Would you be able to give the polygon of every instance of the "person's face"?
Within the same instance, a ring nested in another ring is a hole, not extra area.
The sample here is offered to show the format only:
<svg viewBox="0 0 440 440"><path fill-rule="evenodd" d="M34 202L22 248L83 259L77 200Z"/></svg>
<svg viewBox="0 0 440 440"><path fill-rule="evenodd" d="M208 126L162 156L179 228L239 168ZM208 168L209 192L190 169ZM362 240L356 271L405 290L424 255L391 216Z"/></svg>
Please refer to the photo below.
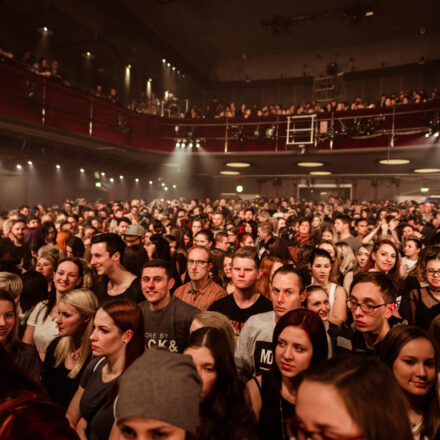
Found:
<svg viewBox="0 0 440 440"><path fill-rule="evenodd" d="M213 214L212 219L212 226L215 228L217 228L221 226L223 222L223 215L216 213L217 214Z"/></svg>
<svg viewBox="0 0 440 440"><path fill-rule="evenodd" d="M117 233L121 236L125 236L125 234L127 227L129 223L125 222L121 222L117 227Z"/></svg>
<svg viewBox="0 0 440 440"><path fill-rule="evenodd" d="M141 440L185 440L186 436L186 433L184 429L159 420L147 418L136 418L128 418L123 420L118 423L118 427L120 435L119 439L134 440L132 439Z"/></svg>
<svg viewBox="0 0 440 440"><path fill-rule="evenodd" d="M70 261L65 261L58 265L58 266L54 276L54 283L57 293L64 294L69 292L81 284L81 279L77 265Z"/></svg>
<svg viewBox="0 0 440 440"><path fill-rule="evenodd" d="M143 269L141 280L141 284L142 292L148 303L159 310L162 305L166 305L166 303L169 298L169 291L172 287L174 283L174 279L169 279L164 268L158 267L147 267Z"/></svg>
<svg viewBox="0 0 440 440"><path fill-rule="evenodd" d="M99 308L95 316L94 323L94 329L90 337L93 356L105 356L121 354L125 351L126 344L129 342L133 333L132 330L127 330L126 332L122 333L113 320L102 308Z"/></svg>
<svg viewBox="0 0 440 440"><path fill-rule="evenodd" d="M244 290L251 288L261 276L261 271L257 269L255 265L255 261L251 258L243 258L237 257L232 259L232 282L235 287Z"/></svg>
<svg viewBox="0 0 440 440"><path fill-rule="evenodd" d="M396 253L394 249L391 245L386 244L382 244L377 251L372 254L372 257L375 262L375 269L380 271L389 272L393 268L396 263L396 257L397 259Z"/></svg>
<svg viewBox="0 0 440 440"><path fill-rule="evenodd" d="M305 236L305 235L309 234L310 230L310 224L307 220L307 222L303 222L299 224L299 226L298 230L300 234L301 235Z"/></svg>
<svg viewBox="0 0 440 440"><path fill-rule="evenodd" d="M356 328L359 331L365 333L370 332L374 334L379 334L386 322L392 315L395 309L395 304L387 304L379 288L375 283L369 282L364 283L359 283L355 285L350 295L350 299L354 302L368 304L373 306L382 305L369 313L364 312L358 305L354 310L351 310Z"/></svg>
<svg viewBox="0 0 440 440"><path fill-rule="evenodd" d="M370 252L365 248L361 246L358 251L356 255L356 258L358 262L360 268L364 268L367 263L369 258Z"/></svg>
<svg viewBox="0 0 440 440"><path fill-rule="evenodd" d="M54 270L52 263L47 260L43 257L40 257L37 262L36 268L35 269L36 271L41 273L49 282L53 280Z"/></svg>
<svg viewBox="0 0 440 440"><path fill-rule="evenodd" d="M176 253L177 249L177 242L175 241L170 241L169 245L170 247L170 254L172 258Z"/></svg>
<svg viewBox="0 0 440 440"><path fill-rule="evenodd" d="M73 258L74 257L72 248L70 246L66 245L66 257L71 258Z"/></svg>
<svg viewBox="0 0 440 440"><path fill-rule="evenodd" d="M290 379L295 377L304 371L309 367L313 354L313 347L309 337L305 330L297 326L287 326L279 335L275 351L275 362L282 376Z"/></svg>
<svg viewBox="0 0 440 440"><path fill-rule="evenodd" d="M312 225L314 228L318 228L319 227L321 223L321 219L318 217L314 217L312 221Z"/></svg>
<svg viewBox="0 0 440 440"><path fill-rule="evenodd" d="M327 230L322 233L322 240L327 241L333 241L333 236L332 232L331 232Z"/></svg>
<svg viewBox="0 0 440 440"><path fill-rule="evenodd" d="M91 264L95 269L98 275L108 274L111 270L118 259L119 253L116 253L111 256L110 255L106 248L106 242L92 244L91 249Z"/></svg>
<svg viewBox="0 0 440 440"><path fill-rule="evenodd" d="M402 234L403 238L408 238L413 232L413 228L410 226L404 226L403 231L402 229Z"/></svg>
<svg viewBox="0 0 440 440"><path fill-rule="evenodd" d="M258 228L258 235L261 241L263 241L263 242L270 238L272 236L269 233L262 228Z"/></svg>
<svg viewBox="0 0 440 440"><path fill-rule="evenodd" d="M278 221L278 228L280 229L286 226L286 220L284 218L280 218Z"/></svg>
<svg viewBox="0 0 440 440"><path fill-rule="evenodd" d="M331 244L327 243L321 243L319 246L320 249L324 249L325 250L330 254L332 261L334 261L336 256L335 254L335 250Z"/></svg>
<svg viewBox="0 0 440 440"><path fill-rule="evenodd" d="M232 258L227 256L224 258L223 265L224 273L228 279L231 279L232 273L231 274L232 266Z"/></svg>
<svg viewBox="0 0 440 440"><path fill-rule="evenodd" d="M359 221L356 227L356 230L359 235L364 236L368 233L368 222L364 220L360 221Z"/></svg>
<svg viewBox="0 0 440 440"><path fill-rule="evenodd" d="M184 234L184 244L186 248L188 248L191 241L190 235L189 237L187 234Z"/></svg>
<svg viewBox="0 0 440 440"><path fill-rule="evenodd" d="M278 274L272 279L271 288L271 298L276 318L278 319L285 314L290 311L301 307L301 302L305 299L300 289L300 281L297 275L292 273L287 274Z"/></svg>
<svg viewBox="0 0 440 440"><path fill-rule="evenodd" d="M191 231L192 229L193 236L195 236L198 232L202 230L202 225L200 221L194 221L192 224Z"/></svg>
<svg viewBox="0 0 440 440"><path fill-rule="evenodd" d="M228 241L229 243L233 243L235 242L237 238L237 234L236 234L232 231L228 231L227 233L228 237Z"/></svg>
<svg viewBox="0 0 440 440"><path fill-rule="evenodd" d="M210 248L210 244L208 238L205 234L198 234L194 239L194 245L196 246L200 246L204 247L208 249Z"/></svg>
<svg viewBox="0 0 440 440"><path fill-rule="evenodd" d="M46 235L45 241L46 243L50 243L54 242L55 238L56 232L55 228L51 227L50 227Z"/></svg>
<svg viewBox="0 0 440 440"><path fill-rule="evenodd" d="M410 258L418 254L420 251L416 244L413 240L407 240L404 246L404 253L406 257Z"/></svg>
<svg viewBox="0 0 440 440"><path fill-rule="evenodd" d="M135 245L141 245L142 243L142 237L138 236L131 236L125 235L124 237L124 241L128 248L129 247Z"/></svg>
<svg viewBox="0 0 440 440"><path fill-rule="evenodd" d="M329 280L331 269L331 261L325 257L319 256L314 259L312 266L312 274L315 280L319 283L325 283Z"/></svg>
<svg viewBox="0 0 440 440"><path fill-rule="evenodd" d="M72 225L69 223L65 223L67 224L62 225L60 229L61 231L65 231L72 232Z"/></svg>
<svg viewBox="0 0 440 440"><path fill-rule="evenodd" d="M298 388L295 411L300 422L310 434L307 435L300 431L298 436L298 440L305 440L310 438L325 439L333 439L356 438L360 437L362 433L360 429L349 413L343 399L337 389L333 385L308 380L304 380Z"/></svg>
<svg viewBox="0 0 440 440"><path fill-rule="evenodd" d="M328 295L325 291L320 289L314 291L307 296L307 309L313 311L319 315L323 321L327 321L328 317L330 313L330 305Z"/></svg>
<svg viewBox="0 0 440 440"><path fill-rule="evenodd" d="M37 219L33 219L28 223L28 227L31 228L38 228L39 226L39 221Z"/></svg>
<svg viewBox="0 0 440 440"><path fill-rule="evenodd" d="M77 230L78 226L78 221L73 217L68 217L68 221L71 226L72 230L75 231Z"/></svg>
<svg viewBox="0 0 440 440"><path fill-rule="evenodd" d="M16 316L14 310L14 306L12 302L5 300L0 300L0 344L5 344L6 340L8 336L14 328L16 320Z"/></svg>
<svg viewBox="0 0 440 440"><path fill-rule="evenodd" d="M252 227L250 223L246 223L244 227L244 232L252 235L253 231Z"/></svg>
<svg viewBox="0 0 440 440"><path fill-rule="evenodd" d="M221 237L219 241L216 242L216 248L220 249L226 252L229 248L229 242L227 237Z"/></svg>
<svg viewBox="0 0 440 440"><path fill-rule="evenodd" d="M244 214L244 220L247 222L251 221L253 219L253 215L252 211L248 210L250 211L245 211Z"/></svg>
<svg viewBox="0 0 440 440"><path fill-rule="evenodd" d="M210 394L213 390L217 379L217 373L215 364L215 360L210 350L206 347L188 347L183 353L191 356L196 367L199 375L202 382L202 390L200 396L200 401L205 400Z"/></svg>
<svg viewBox="0 0 440 440"><path fill-rule="evenodd" d="M429 284L429 285L435 289L439 289L440 287L440 260L429 260L426 266L426 279Z"/></svg>
<svg viewBox="0 0 440 440"><path fill-rule="evenodd" d="M19 242L23 242L24 238L24 232L26 228L26 224L23 222L18 222L12 226L11 231L12 234L15 239Z"/></svg>
<svg viewBox="0 0 440 440"><path fill-rule="evenodd" d="M242 241L242 246L253 246L255 245L254 241L251 236L246 236L243 242Z"/></svg>
<svg viewBox="0 0 440 440"><path fill-rule="evenodd" d="M432 388L435 382L436 373L434 348L429 340L422 338L418 338L410 341L403 346L394 362L392 367L394 375L402 389L411 395L416 396L425 396Z"/></svg>
<svg viewBox="0 0 440 440"><path fill-rule="evenodd" d="M58 306L58 314L56 322L60 336L73 336L81 333L84 326L85 321L81 315L72 307L70 305L66 304L61 301Z"/></svg>
<svg viewBox="0 0 440 440"><path fill-rule="evenodd" d="M202 249L193 249L188 255L188 275L192 281L198 281L207 280L209 275L210 265L208 261L208 256L206 252Z"/></svg>
<svg viewBox="0 0 440 440"><path fill-rule="evenodd" d="M335 225L334 225L337 232L340 233L344 231L344 224L341 219L336 219L335 221Z"/></svg>

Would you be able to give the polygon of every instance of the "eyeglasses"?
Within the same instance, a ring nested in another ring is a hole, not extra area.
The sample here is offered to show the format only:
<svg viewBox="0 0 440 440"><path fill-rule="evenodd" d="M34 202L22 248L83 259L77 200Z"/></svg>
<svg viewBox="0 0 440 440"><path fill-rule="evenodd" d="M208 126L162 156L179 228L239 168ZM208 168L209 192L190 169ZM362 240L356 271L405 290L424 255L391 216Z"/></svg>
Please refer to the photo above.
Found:
<svg viewBox="0 0 440 440"><path fill-rule="evenodd" d="M188 266L190 266L194 265L194 264L198 266L202 266L208 263L208 261L200 260L191 260L191 259L187 261Z"/></svg>
<svg viewBox="0 0 440 440"><path fill-rule="evenodd" d="M309 439L314 440L366 440L366 438L362 435L347 437L343 437L332 435L330 436L320 432L307 430L298 418L294 417L285 420L291 435L298 440L305 440Z"/></svg>
<svg viewBox="0 0 440 440"><path fill-rule="evenodd" d="M429 276L434 276L439 277L440 275L440 270L428 269L426 269L427 274L431 275Z"/></svg>
<svg viewBox="0 0 440 440"><path fill-rule="evenodd" d="M352 312L356 310L357 306L361 308L362 312L367 313L372 313L378 308L388 305L390 303L386 303L378 305L374 305L363 303L359 303L350 298L349 297L346 301L347 306Z"/></svg>

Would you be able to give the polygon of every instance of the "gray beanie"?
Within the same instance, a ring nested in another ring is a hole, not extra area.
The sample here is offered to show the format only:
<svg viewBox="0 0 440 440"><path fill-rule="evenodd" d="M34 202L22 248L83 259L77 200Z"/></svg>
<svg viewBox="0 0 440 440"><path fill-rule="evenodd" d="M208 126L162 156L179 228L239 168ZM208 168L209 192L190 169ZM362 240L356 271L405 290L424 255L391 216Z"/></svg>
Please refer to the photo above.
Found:
<svg viewBox="0 0 440 440"><path fill-rule="evenodd" d="M119 394L116 401L115 416L117 421L132 417L143 418L149 418L165 422L181 428L190 433L195 433L198 417L199 398L201 390L201 381L193 362L190 356L152 348L145 351L122 375L119 380Z"/></svg>

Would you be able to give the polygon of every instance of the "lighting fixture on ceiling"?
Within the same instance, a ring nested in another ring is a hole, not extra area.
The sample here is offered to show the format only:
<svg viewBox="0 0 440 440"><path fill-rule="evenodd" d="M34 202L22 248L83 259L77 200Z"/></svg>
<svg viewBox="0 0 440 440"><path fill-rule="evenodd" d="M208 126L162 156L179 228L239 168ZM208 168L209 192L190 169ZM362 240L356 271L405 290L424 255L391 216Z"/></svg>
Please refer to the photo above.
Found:
<svg viewBox="0 0 440 440"><path fill-rule="evenodd" d="M440 172L440 168L425 168L421 169L415 169L414 172L417 173L422 173L420 174L429 173L436 173Z"/></svg>
<svg viewBox="0 0 440 440"><path fill-rule="evenodd" d="M83 58L88 59L95 59L96 57L96 56L93 52L89 51L84 51L86 52L82 52L82 54Z"/></svg>
<svg viewBox="0 0 440 440"><path fill-rule="evenodd" d="M324 163L320 162L298 162L297 165L301 167L320 167L324 165Z"/></svg>
<svg viewBox="0 0 440 440"><path fill-rule="evenodd" d="M312 171L308 173L311 175L315 175L320 176L330 175L333 173L329 171Z"/></svg>
<svg viewBox="0 0 440 440"><path fill-rule="evenodd" d="M226 163L226 166L233 168L246 168L251 166L251 164L246 162L230 162Z"/></svg>
<svg viewBox="0 0 440 440"><path fill-rule="evenodd" d="M224 170L219 172L221 173L219 174L224 175L238 175L241 173L237 171L228 170Z"/></svg>
<svg viewBox="0 0 440 440"><path fill-rule="evenodd" d="M383 165L401 165L410 163L410 160L406 159L383 159L385 160L380 160L379 163Z"/></svg>
<svg viewBox="0 0 440 440"><path fill-rule="evenodd" d="M39 33L45 36L53 36L54 34L53 30L49 29L46 25L39 27L38 30Z"/></svg>

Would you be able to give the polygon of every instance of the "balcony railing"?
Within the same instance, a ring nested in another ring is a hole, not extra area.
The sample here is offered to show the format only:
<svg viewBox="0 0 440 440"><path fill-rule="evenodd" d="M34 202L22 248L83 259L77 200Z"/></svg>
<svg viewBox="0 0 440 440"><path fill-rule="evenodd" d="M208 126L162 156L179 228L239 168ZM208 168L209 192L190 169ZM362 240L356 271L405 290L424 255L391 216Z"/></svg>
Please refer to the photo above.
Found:
<svg viewBox="0 0 440 440"><path fill-rule="evenodd" d="M173 119L135 113L125 108L95 97L6 63L0 63L0 115L17 120L135 148L151 150L172 151L184 140L186 146L191 142L194 146L199 142L203 150L209 152L234 152L283 151L298 147L298 145L288 145L286 136L288 124L287 116L273 116L261 118L183 119ZM424 104L410 105L343 112L317 114L313 121L313 141L309 149L323 149L369 148L390 146L419 145L425 142L425 134L438 122L440 111L440 101L434 101Z"/></svg>

